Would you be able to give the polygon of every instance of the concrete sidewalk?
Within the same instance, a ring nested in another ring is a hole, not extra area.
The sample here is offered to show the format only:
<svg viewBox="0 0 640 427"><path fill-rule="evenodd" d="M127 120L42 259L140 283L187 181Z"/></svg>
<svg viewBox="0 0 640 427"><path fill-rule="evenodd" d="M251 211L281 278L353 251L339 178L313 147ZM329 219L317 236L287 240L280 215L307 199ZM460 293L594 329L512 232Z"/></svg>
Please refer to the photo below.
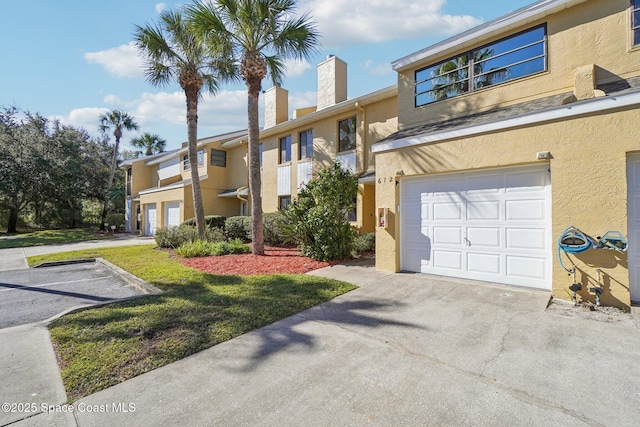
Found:
<svg viewBox="0 0 640 427"><path fill-rule="evenodd" d="M0 271L4 271L28 268L27 257L54 253L81 250L86 249L144 244L155 244L153 237L142 237L134 235L120 235L112 239L103 239L54 245L33 246L21 248L0 249Z"/></svg>
<svg viewBox="0 0 640 427"><path fill-rule="evenodd" d="M360 264L316 270L313 274L358 281L362 287L326 303L125 382L73 403L74 413L42 413L15 425L80 425L277 425L281 426L394 425L596 425L637 426L640 413L640 329L544 312L549 296L544 292L415 274L387 274ZM11 398L28 400L29 396L14 394ZM62 402L55 393L50 403Z"/></svg>

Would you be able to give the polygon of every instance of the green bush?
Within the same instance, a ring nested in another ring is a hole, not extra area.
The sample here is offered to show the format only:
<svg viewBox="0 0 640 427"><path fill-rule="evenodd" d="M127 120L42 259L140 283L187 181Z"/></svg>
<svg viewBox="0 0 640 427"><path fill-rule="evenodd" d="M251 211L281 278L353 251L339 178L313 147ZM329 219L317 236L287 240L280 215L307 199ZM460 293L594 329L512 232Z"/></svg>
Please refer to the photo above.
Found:
<svg viewBox="0 0 640 427"><path fill-rule="evenodd" d="M343 170L340 164L336 163L332 166L321 171L313 178L299 191L297 199L283 213L286 218L284 233L287 239L298 243L303 254L314 259L323 261L351 256L355 236L355 232L347 217L347 213L353 209L355 199L357 195L357 177L347 170Z"/></svg>
<svg viewBox="0 0 640 427"><path fill-rule="evenodd" d="M120 229L124 228L125 220L124 214L122 213L110 213L106 218L106 223L110 224L109 225L108 229L110 230L110 225L115 225L116 229Z"/></svg>
<svg viewBox="0 0 640 427"><path fill-rule="evenodd" d="M184 258L200 257L207 256L220 256L234 254L240 254L249 253L251 250L248 245L244 244L240 239L229 241L210 242L199 240L190 241L185 243L175 250L176 254Z"/></svg>
<svg viewBox="0 0 640 427"><path fill-rule="evenodd" d="M375 250L375 232L371 232L356 236L354 243L354 252L358 254Z"/></svg>
<svg viewBox="0 0 640 427"><path fill-rule="evenodd" d="M226 237L230 240L239 239L245 242L251 241L251 229L252 225L251 221L251 217L245 216L234 216L226 219L224 228Z"/></svg>
<svg viewBox="0 0 640 427"><path fill-rule="evenodd" d="M276 246L285 243L285 238L284 229L286 218L282 212L279 211L275 212L263 213L263 222L264 242L267 244Z"/></svg>
<svg viewBox="0 0 640 427"><path fill-rule="evenodd" d="M224 229L226 217L218 215L206 215L205 220L206 226L210 228L217 228ZM180 224L181 225L195 226L195 217L187 220Z"/></svg>
<svg viewBox="0 0 640 427"><path fill-rule="evenodd" d="M164 248L171 248L176 249L189 242L200 240L195 226L181 225L177 227L173 226L156 230L154 238L158 246ZM206 241L213 242L225 241L226 239L223 231L219 228L206 228Z"/></svg>
<svg viewBox="0 0 640 427"><path fill-rule="evenodd" d="M217 256L233 254L242 254L251 252L250 247L242 242L243 241L239 239L235 239L229 242L220 242L214 243L210 245L210 255Z"/></svg>
<svg viewBox="0 0 640 427"><path fill-rule="evenodd" d="M200 257L205 256L209 256L211 252L211 243L201 240L193 240L195 241L190 241L183 244L175 250L176 254L184 258Z"/></svg>
<svg viewBox="0 0 640 427"><path fill-rule="evenodd" d="M172 248L176 249L188 242L192 242L198 239L199 236L194 226L182 225L177 227L168 227L156 230L154 238L158 246L162 248Z"/></svg>

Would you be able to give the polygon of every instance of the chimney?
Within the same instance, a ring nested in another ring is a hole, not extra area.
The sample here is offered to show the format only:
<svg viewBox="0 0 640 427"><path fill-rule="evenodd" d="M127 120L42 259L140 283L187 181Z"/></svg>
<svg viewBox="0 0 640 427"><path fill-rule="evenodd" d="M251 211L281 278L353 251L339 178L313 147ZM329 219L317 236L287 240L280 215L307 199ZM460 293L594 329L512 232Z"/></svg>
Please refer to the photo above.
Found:
<svg viewBox="0 0 640 427"><path fill-rule="evenodd" d="M274 86L264 92L265 105L264 128L265 129L275 126L288 120L288 91L278 86Z"/></svg>
<svg viewBox="0 0 640 427"><path fill-rule="evenodd" d="M317 102L317 109L319 110L339 103L347 99L347 65L345 62L333 55L329 55L326 60L317 66L318 83Z"/></svg>

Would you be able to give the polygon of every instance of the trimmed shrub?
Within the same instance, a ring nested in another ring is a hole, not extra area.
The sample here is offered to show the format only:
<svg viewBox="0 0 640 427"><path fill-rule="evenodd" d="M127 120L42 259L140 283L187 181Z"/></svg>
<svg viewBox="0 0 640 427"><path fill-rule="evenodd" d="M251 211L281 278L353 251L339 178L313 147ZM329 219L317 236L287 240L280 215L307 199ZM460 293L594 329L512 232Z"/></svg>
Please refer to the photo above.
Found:
<svg viewBox="0 0 640 427"><path fill-rule="evenodd" d="M359 254L375 250L375 232L371 232L356 236L354 243L354 252Z"/></svg>
<svg viewBox="0 0 640 427"><path fill-rule="evenodd" d="M205 216L206 227L213 228L217 228L224 229L226 217L218 215L209 215ZM186 225L195 227L195 217L187 220L179 225Z"/></svg>
<svg viewBox="0 0 640 427"><path fill-rule="evenodd" d="M210 255L217 256L227 255L232 254L242 254L252 252L249 246L245 244L239 239L235 239L229 242L220 242L214 243L210 245Z"/></svg>
<svg viewBox="0 0 640 427"><path fill-rule="evenodd" d="M194 226L182 225L177 227L168 227L156 230L154 238L158 246L164 248L171 248L176 249L188 242L192 242L198 239L198 233Z"/></svg>
<svg viewBox="0 0 640 427"><path fill-rule="evenodd" d="M245 216L234 216L226 219L224 228L226 237L230 240L239 239L244 242L251 241L251 228L252 226L251 217Z"/></svg>
<svg viewBox="0 0 640 427"><path fill-rule="evenodd" d="M210 242L219 242L226 241L227 239L224 233L223 229L216 227L214 228L208 228L206 229L206 233L207 241Z"/></svg>
<svg viewBox="0 0 640 427"><path fill-rule="evenodd" d="M205 241L201 240L197 240L193 241L190 241L183 244L175 250L176 254L184 258L201 257L210 255L211 251L211 244Z"/></svg>
<svg viewBox="0 0 640 427"><path fill-rule="evenodd" d="M263 213L263 219L264 241L266 244L275 246L285 244L284 225L286 219L283 213L279 211L275 212Z"/></svg>

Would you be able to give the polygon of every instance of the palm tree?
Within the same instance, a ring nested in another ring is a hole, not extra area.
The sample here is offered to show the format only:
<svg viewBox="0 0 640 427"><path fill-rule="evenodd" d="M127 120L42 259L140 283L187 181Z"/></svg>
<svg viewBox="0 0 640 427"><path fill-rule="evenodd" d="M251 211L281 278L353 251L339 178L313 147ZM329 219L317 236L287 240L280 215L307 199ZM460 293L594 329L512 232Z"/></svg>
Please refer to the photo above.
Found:
<svg viewBox="0 0 640 427"><path fill-rule="evenodd" d="M128 114L128 113L116 110L112 110L99 116L100 124L99 128L106 137L109 130L113 129L113 134L115 138L115 143L111 162L111 166L107 189L106 189L102 215L100 229L104 230L105 226L104 225L106 219L108 202L109 202L109 191L112 186L117 164L118 150L121 138L124 130L137 130L138 126L133 117Z"/></svg>
<svg viewBox="0 0 640 427"><path fill-rule="evenodd" d="M166 141L156 134L144 133L144 134L131 140L130 142L132 146L137 148L144 149L144 155L149 156L153 154L165 152Z"/></svg>
<svg viewBox="0 0 640 427"><path fill-rule="evenodd" d="M259 156L259 128L258 103L262 80L269 74L274 84L280 84L282 80L284 60L290 58L302 59L309 57L315 52L319 36L307 12L295 18L295 0L217 0L215 1L197 1L186 10L195 32L205 40L210 47L221 49L233 58L238 67L240 76L246 84L248 92L248 140L249 182L252 210L252 228L253 254L264 255L263 215L262 208Z"/></svg>
<svg viewBox="0 0 640 427"><path fill-rule="evenodd" d="M137 26L134 35L136 45L140 53L145 57L146 63L145 73L148 81L155 86L165 86L176 80L185 93L186 98L188 141L188 154L190 165L196 225L200 238L205 239L204 210L200 186L197 161L197 137L198 105L203 89L215 94L218 88L219 81L235 74L230 65L219 56L210 54L201 39L197 37L188 29L180 11L167 10L160 14L158 25Z"/></svg>

